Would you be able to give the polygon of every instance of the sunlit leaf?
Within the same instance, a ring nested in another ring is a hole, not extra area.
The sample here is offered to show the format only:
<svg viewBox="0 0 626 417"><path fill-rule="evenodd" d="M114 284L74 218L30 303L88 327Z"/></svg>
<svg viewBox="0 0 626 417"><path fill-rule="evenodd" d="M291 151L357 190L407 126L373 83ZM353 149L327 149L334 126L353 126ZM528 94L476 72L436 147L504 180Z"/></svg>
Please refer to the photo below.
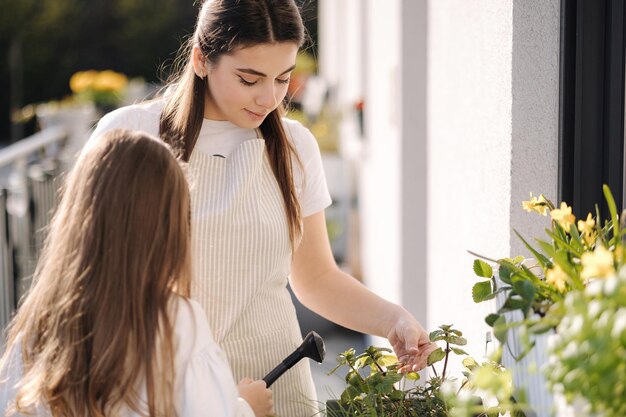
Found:
<svg viewBox="0 0 626 417"><path fill-rule="evenodd" d="M450 337L446 339L450 342L449 343L461 346L465 346L467 344L467 340L465 338L456 336L450 336Z"/></svg>
<svg viewBox="0 0 626 417"><path fill-rule="evenodd" d="M442 348L437 348L437 349L433 351L429 354L427 362L428 366L432 366L431 365L444 359L445 357L445 353Z"/></svg>
<svg viewBox="0 0 626 417"><path fill-rule="evenodd" d="M472 357L468 357L462 360L462 365L468 369L471 370L479 366L475 359L472 358Z"/></svg>
<svg viewBox="0 0 626 417"><path fill-rule="evenodd" d="M487 278L491 278L493 275L493 271L491 266L482 260L476 259L473 264L473 268L476 275L480 277Z"/></svg>
<svg viewBox="0 0 626 417"><path fill-rule="evenodd" d="M420 377L419 373L415 372L409 372L404 374L406 379L409 380L416 381L420 379Z"/></svg>
<svg viewBox="0 0 626 417"><path fill-rule="evenodd" d="M450 347L451 351L458 355L468 355L468 353L462 349L455 347Z"/></svg>
<svg viewBox="0 0 626 417"><path fill-rule="evenodd" d="M439 340L443 340L442 339L445 334L443 330L438 329L433 331L429 334L429 340L432 342Z"/></svg>
<svg viewBox="0 0 626 417"><path fill-rule="evenodd" d="M472 298L475 303L478 303L495 298L492 291L492 285L490 281L483 281L475 284L472 288Z"/></svg>

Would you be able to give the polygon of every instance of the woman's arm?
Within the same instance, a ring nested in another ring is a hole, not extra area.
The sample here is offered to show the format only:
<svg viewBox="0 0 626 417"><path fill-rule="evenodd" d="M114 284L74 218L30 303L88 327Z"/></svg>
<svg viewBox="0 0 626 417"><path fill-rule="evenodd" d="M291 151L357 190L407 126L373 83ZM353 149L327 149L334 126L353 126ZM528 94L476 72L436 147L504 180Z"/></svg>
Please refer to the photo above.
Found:
<svg viewBox="0 0 626 417"><path fill-rule="evenodd" d="M305 217L302 242L295 252L292 267L291 286L298 299L308 308L336 323L354 330L387 338L401 361L407 363L409 369L422 368L426 366L427 355L434 349L434 345L430 343L426 332L413 316L400 306L385 300L372 292L351 276L339 269L334 260L328 239L324 211Z"/></svg>

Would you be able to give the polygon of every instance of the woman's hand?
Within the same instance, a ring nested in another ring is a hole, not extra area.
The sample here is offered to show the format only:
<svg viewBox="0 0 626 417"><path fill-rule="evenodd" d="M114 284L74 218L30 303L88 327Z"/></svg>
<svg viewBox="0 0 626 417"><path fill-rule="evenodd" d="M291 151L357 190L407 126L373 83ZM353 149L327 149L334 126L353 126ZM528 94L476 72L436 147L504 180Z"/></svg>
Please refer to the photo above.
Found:
<svg viewBox="0 0 626 417"><path fill-rule="evenodd" d="M243 378L238 385L239 396L245 400L250 406L254 412L256 417L260 417L273 416L275 413L273 405L273 395L271 390L266 387L265 381L261 380L253 380L249 378Z"/></svg>
<svg viewBox="0 0 626 417"><path fill-rule="evenodd" d="M430 353L437 348L437 345L429 341L429 335L419 323L410 315L410 314L406 313L398 318L392 326L386 337L394 350L398 359L404 366L400 368L400 372L418 371L424 369L427 365L427 360Z"/></svg>

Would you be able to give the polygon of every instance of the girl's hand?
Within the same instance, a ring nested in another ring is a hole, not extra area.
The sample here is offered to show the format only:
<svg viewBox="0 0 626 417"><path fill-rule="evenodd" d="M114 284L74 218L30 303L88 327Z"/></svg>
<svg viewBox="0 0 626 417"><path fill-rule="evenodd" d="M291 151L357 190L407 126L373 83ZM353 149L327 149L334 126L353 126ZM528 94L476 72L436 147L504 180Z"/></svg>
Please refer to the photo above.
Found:
<svg viewBox="0 0 626 417"><path fill-rule="evenodd" d="M248 402L248 403L253 410L256 417L274 416L273 397L272 391L266 387L265 381L261 380L253 380L249 378L243 378L238 385L239 396Z"/></svg>
<svg viewBox="0 0 626 417"><path fill-rule="evenodd" d="M402 372L418 371L424 369L427 365L427 360L430 353L438 347L435 343L430 342L429 335L417 321L407 313L396 320L387 336L388 340L393 348L399 361L405 365L399 370Z"/></svg>

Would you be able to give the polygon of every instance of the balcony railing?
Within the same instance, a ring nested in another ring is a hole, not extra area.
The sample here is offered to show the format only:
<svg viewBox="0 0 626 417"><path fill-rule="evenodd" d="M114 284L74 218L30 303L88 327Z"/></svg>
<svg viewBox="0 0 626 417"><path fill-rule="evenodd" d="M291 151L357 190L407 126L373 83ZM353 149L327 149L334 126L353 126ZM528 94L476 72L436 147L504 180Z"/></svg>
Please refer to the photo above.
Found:
<svg viewBox="0 0 626 417"><path fill-rule="evenodd" d="M44 239L47 225L56 205L61 176L73 163L76 155L88 137L90 130L99 116L91 105L66 109L43 115L40 120L43 129L35 134L0 150L0 332L4 329L10 320L21 298L30 286L31 280ZM0 353L4 339L0 338Z"/></svg>

